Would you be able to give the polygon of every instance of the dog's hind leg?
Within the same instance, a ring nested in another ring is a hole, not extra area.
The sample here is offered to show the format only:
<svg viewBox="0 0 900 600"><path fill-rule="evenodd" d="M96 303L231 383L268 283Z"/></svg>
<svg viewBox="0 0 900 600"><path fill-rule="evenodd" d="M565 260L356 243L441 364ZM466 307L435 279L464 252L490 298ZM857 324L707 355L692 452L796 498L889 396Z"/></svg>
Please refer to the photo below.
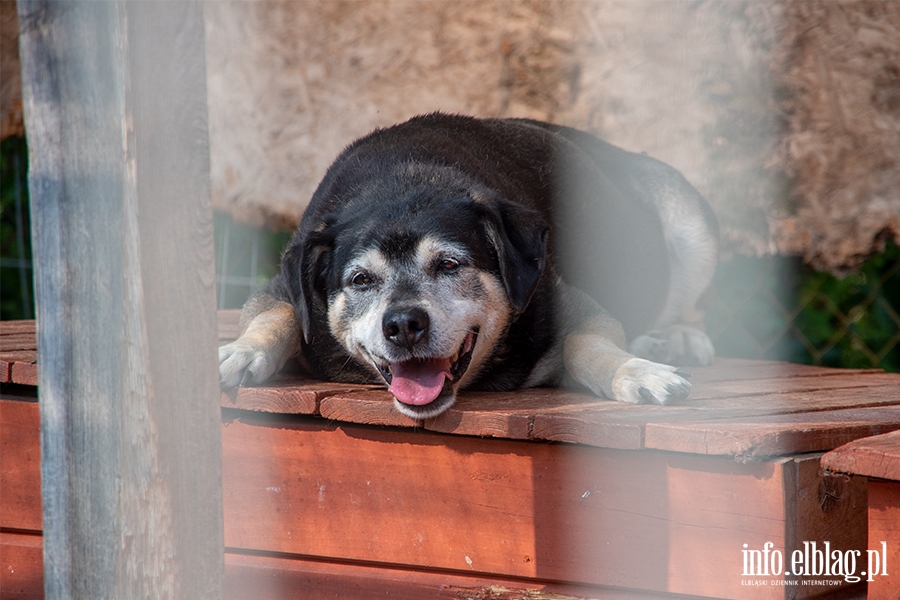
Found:
<svg viewBox="0 0 900 600"><path fill-rule="evenodd" d="M711 364L714 357L713 344L705 332L701 299L710 287L718 260L718 235L715 219L702 197L678 174L656 188L652 195L662 220L670 273L668 294L663 310L653 329L633 339L629 348L633 355L659 362L683 366L705 366Z"/></svg>

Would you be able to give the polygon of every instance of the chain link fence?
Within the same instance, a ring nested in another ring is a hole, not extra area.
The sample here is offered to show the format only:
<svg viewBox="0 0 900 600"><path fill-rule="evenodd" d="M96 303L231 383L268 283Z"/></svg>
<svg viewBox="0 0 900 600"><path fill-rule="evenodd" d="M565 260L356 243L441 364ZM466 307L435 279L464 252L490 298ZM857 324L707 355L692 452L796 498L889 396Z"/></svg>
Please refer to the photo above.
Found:
<svg viewBox="0 0 900 600"><path fill-rule="evenodd" d="M216 266L217 280L217 300L219 309L240 308L251 293L263 285L278 272L281 252L286 248L291 236L286 232L272 232L234 222L229 215L217 212L214 216Z"/></svg>
<svg viewBox="0 0 900 600"><path fill-rule="evenodd" d="M707 315L707 329L720 355L756 359L768 359L838 367L859 368L877 368L900 373L900 249L890 242L883 252L868 259L859 271L841 278L812 270L794 258L772 257L756 258L737 256L720 264L714 284L714 296Z"/></svg>

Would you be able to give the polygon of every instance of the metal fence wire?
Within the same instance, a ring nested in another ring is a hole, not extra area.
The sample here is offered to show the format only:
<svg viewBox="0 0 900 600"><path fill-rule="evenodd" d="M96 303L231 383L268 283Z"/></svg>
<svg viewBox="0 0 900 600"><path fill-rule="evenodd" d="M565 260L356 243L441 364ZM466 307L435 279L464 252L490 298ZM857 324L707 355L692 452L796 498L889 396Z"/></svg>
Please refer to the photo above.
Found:
<svg viewBox="0 0 900 600"><path fill-rule="evenodd" d="M720 263L707 313L707 328L720 356L787 361L836 367L879 368L900 373L900 248L889 242L883 252L870 258L859 271L842 278L809 269L796 258L735 256ZM0 320L33 318L32 269L26 176L27 152L24 138L12 137L2 141L0 161ZM239 308L249 295L277 273L280 254L291 236L286 232L272 232L236 223L226 214L215 214L215 234L218 308Z"/></svg>
<svg viewBox="0 0 900 600"><path fill-rule="evenodd" d="M883 252L870 258L859 271L840 278L830 274L814 271L794 258L772 257L756 258L737 256L720 265L714 284L715 297L707 314L707 327L720 355L757 359L768 359L838 367L861 368L879 368L895 372L900 371L900 249L890 242Z"/></svg>

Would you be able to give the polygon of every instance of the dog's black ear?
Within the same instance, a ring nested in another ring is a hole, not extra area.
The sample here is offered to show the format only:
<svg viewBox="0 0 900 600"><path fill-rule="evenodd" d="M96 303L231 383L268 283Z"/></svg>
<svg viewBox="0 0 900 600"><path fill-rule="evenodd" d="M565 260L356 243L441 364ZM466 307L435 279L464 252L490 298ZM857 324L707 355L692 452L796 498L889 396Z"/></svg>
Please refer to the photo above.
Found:
<svg viewBox="0 0 900 600"><path fill-rule="evenodd" d="M302 330L305 342L309 343L311 332L311 319L316 301L324 304L326 300L325 277L334 242L334 237L325 231L316 231L301 237L299 236L292 241L282 258L282 273L285 279L291 301Z"/></svg>
<svg viewBox="0 0 900 600"><path fill-rule="evenodd" d="M520 313L527 307L536 288L546 263L547 245L549 227L543 215L538 211L507 200L490 191L478 190L469 193L481 217L498 258L501 275L510 304L514 310Z"/></svg>

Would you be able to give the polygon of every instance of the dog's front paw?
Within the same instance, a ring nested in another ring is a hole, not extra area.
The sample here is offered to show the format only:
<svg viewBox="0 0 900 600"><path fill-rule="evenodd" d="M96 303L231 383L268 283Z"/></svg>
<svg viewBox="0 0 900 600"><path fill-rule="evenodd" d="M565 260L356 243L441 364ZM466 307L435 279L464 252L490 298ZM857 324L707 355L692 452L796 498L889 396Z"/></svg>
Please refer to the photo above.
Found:
<svg viewBox="0 0 900 600"><path fill-rule="evenodd" d="M612 384L613 399L620 401L638 404L655 404L664 405L673 404L685 399L690 392L691 384L687 381L688 373L680 369L638 358L631 358L618 367L613 377Z"/></svg>
<svg viewBox="0 0 900 600"><path fill-rule="evenodd" d="M684 325L673 325L660 330L650 331L634 339L630 344L629 351L634 355L655 362L681 366L709 366L712 362L715 354L712 342L706 334L698 329Z"/></svg>
<svg viewBox="0 0 900 600"><path fill-rule="evenodd" d="M269 353L266 349L256 347L240 339L219 348L219 366L221 386L225 389L262 382L269 378L279 367L276 360Z"/></svg>

